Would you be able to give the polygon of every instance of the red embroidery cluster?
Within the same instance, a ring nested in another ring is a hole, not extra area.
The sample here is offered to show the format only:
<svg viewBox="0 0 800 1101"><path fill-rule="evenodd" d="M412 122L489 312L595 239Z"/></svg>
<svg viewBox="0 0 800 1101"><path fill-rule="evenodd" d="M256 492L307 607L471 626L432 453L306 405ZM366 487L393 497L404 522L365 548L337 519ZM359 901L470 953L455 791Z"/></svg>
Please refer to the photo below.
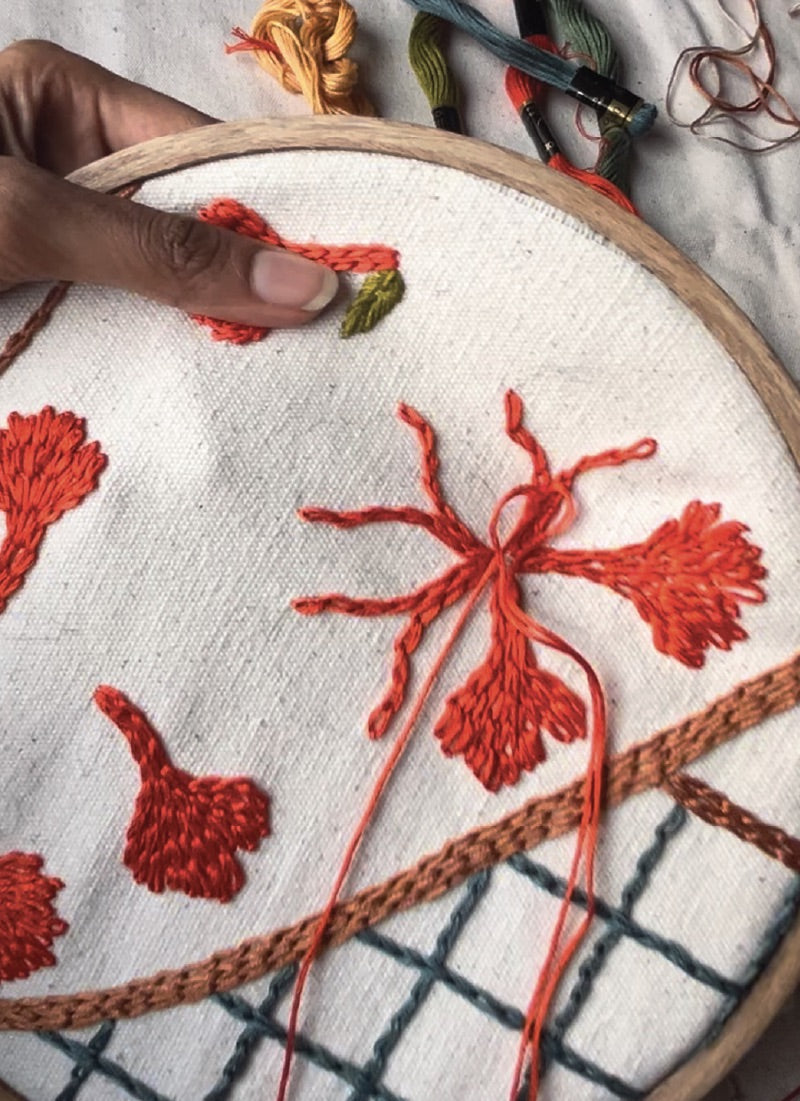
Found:
<svg viewBox="0 0 800 1101"><path fill-rule="evenodd" d="M401 258L396 250L377 244L363 246L352 244L337 246L327 246L315 243L297 243L281 236L254 210L231 198L219 198L197 212L199 219L261 241L273 247L287 250L339 272L350 272L360 274L389 271L397 271ZM259 341L271 331L266 328L221 320L202 315L193 315L194 320L209 327L214 340L238 344Z"/></svg>
<svg viewBox="0 0 800 1101"><path fill-rule="evenodd" d="M614 449L580 459L573 467L553 474L544 449L523 425L523 403L512 391L505 398L506 435L529 455L532 468L530 482L511 491L500 505L518 495L523 501L517 523L501 548L494 532L488 543L480 540L449 506L439 481L439 462L432 427L416 410L401 404L398 417L416 432L421 450L421 481L431 508L373 506L355 511L303 508L300 517L346 530L373 523L397 522L422 527L456 554L458 561L440 576L407 595L385 599L353 598L339 593L295 599L293 607L305 616L331 612L363 617L406 615L408 620L396 638L389 688L368 719L368 732L373 739L382 736L406 699L411 659L431 621L479 585L487 571L495 570L490 600L491 638L487 658L448 700L434 731L446 756L460 755L489 791L515 782L545 758L543 731L563 743L586 737L586 711L582 700L555 675L539 667L525 632L519 576L550 572L582 577L609 587L630 601L652 629L655 648L690 666L700 667L710 646L726 650L747 635L739 620L742 605L763 602L761 550L745 538L746 526L734 521L720 522L721 506L691 502L680 518L666 521L643 542L608 550L574 551L557 549L552 542L572 525L578 509L572 489L578 477L592 470L650 458L656 451L656 442L646 438L626 449ZM546 628L538 627L541 643L552 645Z"/></svg>
<svg viewBox="0 0 800 1101"><path fill-rule="evenodd" d="M0 982L25 978L40 968L53 965L56 961L51 949L54 938L65 933L68 927L67 923L58 917L51 903L55 895L65 886L60 879L45 876L40 873L43 863L41 856L19 852L11 852L0 856Z"/></svg>
<svg viewBox="0 0 800 1101"><path fill-rule="evenodd" d="M39 413L28 416L11 413L7 428L0 431L0 509L5 515L6 532L0 549L0 614L4 611L10 598L21 587L38 554L46 529L96 487L106 460L97 442L86 443L85 423L71 412L57 413L48 406ZM50 949L54 939L68 929L67 923L58 917L50 901L63 886L62 880L41 875L43 860L40 855L12 852L0 856L0 981L24 978L41 967L54 965L55 958Z"/></svg>
<svg viewBox="0 0 800 1101"><path fill-rule="evenodd" d="M172 766L161 739L143 713L115 688L100 686L95 693L95 703L125 736L141 774L142 784L128 830L123 860L137 882L158 893L168 889L181 891L191 897L213 898L226 903L241 889L246 876L234 853L239 849L253 852L270 832L268 798L247 778L196 777Z"/></svg>
<svg viewBox="0 0 800 1101"><path fill-rule="evenodd" d="M86 443L85 422L70 412L57 414L52 408L47 407L38 414L26 417L13 412L9 417L7 430L0 430L0 509L6 514L6 535L0 550L0 613L4 610L9 598L23 583L25 576L35 561L47 527L59 519L63 513L75 507L96 487L106 460L97 442Z"/></svg>

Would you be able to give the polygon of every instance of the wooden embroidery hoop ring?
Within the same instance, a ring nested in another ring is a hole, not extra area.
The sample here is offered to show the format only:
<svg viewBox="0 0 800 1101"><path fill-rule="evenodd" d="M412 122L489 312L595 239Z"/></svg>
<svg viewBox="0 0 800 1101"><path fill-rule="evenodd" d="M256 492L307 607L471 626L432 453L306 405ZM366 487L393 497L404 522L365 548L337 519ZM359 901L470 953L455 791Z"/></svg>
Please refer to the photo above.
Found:
<svg viewBox="0 0 800 1101"><path fill-rule="evenodd" d="M587 188L520 155L488 144L417 126L356 118L314 118L295 120L262 120L217 124L158 139L119 152L83 168L69 178L77 184L105 192L194 165L248 154L294 150L327 150L380 153L455 169L502 185L546 203L578 219L613 243L667 286L705 326L749 379L800 467L800 392L750 321L710 278L643 222L596 195ZM800 981L800 922L798 918L749 994L728 1021L720 1036L656 1087L645 1101L699 1101L754 1044ZM18 1095L6 1093L0 1083L0 1101L18 1101Z"/></svg>

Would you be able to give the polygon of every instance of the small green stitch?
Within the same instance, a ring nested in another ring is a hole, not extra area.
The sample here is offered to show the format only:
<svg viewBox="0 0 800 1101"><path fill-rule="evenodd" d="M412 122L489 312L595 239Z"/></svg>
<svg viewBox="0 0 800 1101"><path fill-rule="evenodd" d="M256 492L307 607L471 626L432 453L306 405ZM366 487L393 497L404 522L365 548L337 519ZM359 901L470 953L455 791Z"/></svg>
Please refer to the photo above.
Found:
<svg viewBox="0 0 800 1101"><path fill-rule="evenodd" d="M341 324L340 335L343 339L372 330L401 300L405 291L405 284L399 269L383 269L367 275Z"/></svg>

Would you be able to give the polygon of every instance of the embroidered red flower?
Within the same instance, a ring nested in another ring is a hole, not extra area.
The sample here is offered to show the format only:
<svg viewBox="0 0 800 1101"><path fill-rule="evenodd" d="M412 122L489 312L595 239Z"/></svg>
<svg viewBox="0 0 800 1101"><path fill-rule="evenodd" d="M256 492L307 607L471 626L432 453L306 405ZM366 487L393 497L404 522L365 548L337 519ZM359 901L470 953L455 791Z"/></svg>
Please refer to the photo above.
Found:
<svg viewBox="0 0 800 1101"><path fill-rule="evenodd" d="M85 443L85 422L70 412L57 413L49 406L29 417L11 413L6 430L0 430L0 508L6 515L6 535L0 550L0 613L4 609L10 597L22 584L26 574L35 561L47 527L81 502L96 486L106 461L97 442Z"/></svg>
<svg viewBox="0 0 800 1101"><path fill-rule="evenodd" d="M55 912L52 901L65 884L59 879L41 875L43 860L40 855L11 852L0 856L0 982L26 978L40 968L54 965L57 961L51 950L54 938L65 933L69 926Z"/></svg>
<svg viewBox="0 0 800 1101"><path fill-rule="evenodd" d="M282 237L256 212L231 198L219 198L200 210L197 216L202 220L261 241L275 248L286 249L338 272L368 275L348 308L339 333L343 338L369 331L396 306L403 296L405 288L399 268L400 258L397 251L380 244L328 246L315 243L301 244ZM193 315L193 319L209 327L214 340L242 344L259 341L270 332L267 328L216 319L203 315Z"/></svg>
<svg viewBox="0 0 800 1101"><path fill-rule="evenodd" d="M725 650L748 636L739 621L742 605L763 602L761 551L745 537L745 524L720 520L721 505L690 502L679 519L667 520L643 542L608 550L558 550L552 542L572 525L577 509L572 486L587 471L649 458L656 452L656 442L645 438L631 447L586 457L569 469L552 474L546 453L522 423L523 403L513 391L505 398L506 434L531 457L531 481L507 494L498 508L515 495L524 498L517 524L501 546L493 529L487 542L481 541L447 504L438 477L439 462L432 428L418 412L401 404L398 417L416 432L421 450L421 481L431 508L374 506L351 512L308 507L300 511L302 519L346 529L373 523L398 522L422 527L454 553L458 561L441 575L405 596L376 599L333 594L296 599L292 606L305 616L331 612L363 617L402 615L409 617L394 642L394 658L389 688L368 719L368 732L373 739L382 736L405 700L411 661L427 626L443 611L491 578L491 638L487 658L447 700L434 731L446 756L460 755L489 791L515 782L545 758L543 732L565 743L586 736L586 709L581 698L555 675L539 667L522 622L520 575L551 572L582 577L609 587L632 602L642 619L650 625L655 648L691 667L701 667L710 646ZM539 641L549 646L556 637L539 625Z"/></svg>
<svg viewBox="0 0 800 1101"><path fill-rule="evenodd" d="M268 798L247 778L196 777L172 766L161 739L142 712L115 688L100 686L95 693L95 703L125 736L141 774L142 784L128 830L123 860L137 881L158 894L167 889L180 891L192 897L214 898L226 903L241 889L246 876L235 854L239 850L254 851L270 831Z"/></svg>

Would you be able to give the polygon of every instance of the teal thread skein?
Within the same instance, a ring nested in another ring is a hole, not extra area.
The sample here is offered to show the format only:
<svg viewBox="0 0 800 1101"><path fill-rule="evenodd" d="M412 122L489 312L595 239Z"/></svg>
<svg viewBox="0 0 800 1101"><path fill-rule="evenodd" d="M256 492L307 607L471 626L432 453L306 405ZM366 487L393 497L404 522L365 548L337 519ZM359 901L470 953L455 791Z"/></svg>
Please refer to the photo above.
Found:
<svg viewBox="0 0 800 1101"><path fill-rule="evenodd" d="M593 60L597 71L615 80L618 76L619 60L614 44L605 25L586 10L580 0L547 0L562 37L568 44L572 53L585 56Z"/></svg>
<svg viewBox="0 0 800 1101"><path fill-rule="evenodd" d="M502 32L472 6L459 0L405 0L415 9L446 20L476 39L505 63L522 71L545 83L573 95L573 82L582 69L558 57ZM634 136L642 134L651 128L658 112L653 104L642 103L632 114L627 124L628 132Z"/></svg>
<svg viewBox="0 0 800 1101"><path fill-rule="evenodd" d="M561 38L567 45L572 53L591 59L597 72L616 81L620 79L620 63L618 54L607 28L604 23L587 10L581 0L546 0ZM630 171L631 137L627 129L618 119L600 119L600 126L603 143L596 169L597 173L612 182L626 194L630 193Z"/></svg>

